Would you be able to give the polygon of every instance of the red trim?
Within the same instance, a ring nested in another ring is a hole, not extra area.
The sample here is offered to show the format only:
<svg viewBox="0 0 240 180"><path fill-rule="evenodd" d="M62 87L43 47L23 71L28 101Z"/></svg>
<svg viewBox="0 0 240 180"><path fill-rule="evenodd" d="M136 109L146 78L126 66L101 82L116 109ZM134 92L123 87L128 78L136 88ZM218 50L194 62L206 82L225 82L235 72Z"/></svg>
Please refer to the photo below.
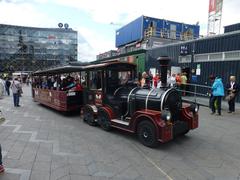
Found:
<svg viewBox="0 0 240 180"><path fill-rule="evenodd" d="M108 113L110 119L114 119L114 114L111 108L106 106L100 107L103 109Z"/></svg>
<svg viewBox="0 0 240 180"><path fill-rule="evenodd" d="M198 128L199 124L198 113L194 113L190 111L190 106L186 106L182 109L181 114L181 119L188 122L188 125L189 129L194 129Z"/></svg>

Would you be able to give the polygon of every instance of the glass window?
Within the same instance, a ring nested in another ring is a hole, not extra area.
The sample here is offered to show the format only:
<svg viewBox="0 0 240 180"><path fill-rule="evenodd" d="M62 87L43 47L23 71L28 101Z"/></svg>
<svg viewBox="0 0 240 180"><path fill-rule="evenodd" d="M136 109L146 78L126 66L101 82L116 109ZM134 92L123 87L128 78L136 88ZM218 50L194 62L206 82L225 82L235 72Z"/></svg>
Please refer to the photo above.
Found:
<svg viewBox="0 0 240 180"><path fill-rule="evenodd" d="M101 71L90 71L89 74L89 88L92 89L96 89L101 90L102 88L102 82L101 73L102 75Z"/></svg>

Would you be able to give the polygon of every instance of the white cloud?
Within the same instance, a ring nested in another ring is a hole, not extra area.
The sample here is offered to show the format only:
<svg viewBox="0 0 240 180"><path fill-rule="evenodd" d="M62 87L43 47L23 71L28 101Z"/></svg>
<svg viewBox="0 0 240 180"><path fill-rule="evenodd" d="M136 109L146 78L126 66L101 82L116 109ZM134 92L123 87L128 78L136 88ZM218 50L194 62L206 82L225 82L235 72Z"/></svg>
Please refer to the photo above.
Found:
<svg viewBox="0 0 240 180"><path fill-rule="evenodd" d="M85 39L87 39L88 44L83 44L79 46L82 46L79 49L79 51L81 52L85 49L89 50L88 51L87 53L83 53L86 55L80 55L80 60L84 58L84 59L89 58L88 60L91 61L96 59L96 55L107 51L113 49L114 45L114 41L109 41L105 39L104 38L103 36L99 35L100 34L96 31L82 26L78 28L78 33L82 35ZM81 49L80 49L81 48L83 48L83 50Z"/></svg>
<svg viewBox="0 0 240 180"><path fill-rule="evenodd" d="M46 27L46 25L52 24L56 24L54 19L52 19L45 14L41 12L40 12L32 5L28 3L18 3L12 2L14 3L1 2L0 11L0 23L4 24L8 24L26 26L42 27Z"/></svg>
<svg viewBox="0 0 240 180"><path fill-rule="evenodd" d="M55 2L63 5L72 7L77 8L84 11L90 15L95 22L108 24L112 22L123 25L129 22L142 15L171 20L193 24L195 24L198 20L201 23L207 23L208 4L208 0L204 0L200 2L195 0L186 0L182 1L170 0L150 0L146 1L140 0L123 0L119 1L109 0L100 0L102 1L92 0L85 1L73 0L69 1L65 0L55 0Z"/></svg>
<svg viewBox="0 0 240 180"><path fill-rule="evenodd" d="M79 37L83 36L86 41L79 41L79 54L78 56L80 60L93 60L97 56L95 55L115 48L115 37L109 37L98 32L98 25L102 24L109 25L111 21L116 24L115 28L118 28L128 23L142 15L192 24L194 24L199 21L201 29L200 34L206 34L207 32L208 6L209 0L182 0L178 1L174 0L130 0L100 0L52 0L50 5L60 5L68 10L74 8L89 15L90 19L88 20L96 23L95 28L91 28L82 23L80 28L78 22L71 27L78 27ZM37 4L49 6L49 0L8 0L2 1L0 0L0 23L28 26L44 27L54 26L59 22L57 18L52 16L48 17L47 12L40 12ZM227 1L223 0L223 5L222 26L239 22L240 16L239 10L240 4L240 0L229 0ZM113 28L109 26L105 28Z"/></svg>

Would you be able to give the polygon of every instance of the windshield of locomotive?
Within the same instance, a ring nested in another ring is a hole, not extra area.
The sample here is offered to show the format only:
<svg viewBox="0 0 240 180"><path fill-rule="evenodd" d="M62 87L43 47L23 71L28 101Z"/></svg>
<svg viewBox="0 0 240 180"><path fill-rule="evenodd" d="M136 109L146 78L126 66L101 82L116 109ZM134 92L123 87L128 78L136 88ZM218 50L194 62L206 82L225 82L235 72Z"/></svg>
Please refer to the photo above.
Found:
<svg viewBox="0 0 240 180"><path fill-rule="evenodd" d="M113 92L118 88L120 87L134 82L134 75L133 71L128 70L122 71L116 71L110 70L112 71L108 71L107 85L107 89L109 93Z"/></svg>

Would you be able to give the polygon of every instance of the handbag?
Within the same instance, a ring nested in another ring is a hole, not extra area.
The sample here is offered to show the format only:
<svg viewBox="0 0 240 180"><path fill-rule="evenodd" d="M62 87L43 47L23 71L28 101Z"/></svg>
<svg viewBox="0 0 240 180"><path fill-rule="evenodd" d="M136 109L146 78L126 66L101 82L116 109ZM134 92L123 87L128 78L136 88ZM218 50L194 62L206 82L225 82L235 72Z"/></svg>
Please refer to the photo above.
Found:
<svg viewBox="0 0 240 180"><path fill-rule="evenodd" d="M235 96L235 94L231 92L224 98L228 101L232 100Z"/></svg>
<svg viewBox="0 0 240 180"><path fill-rule="evenodd" d="M23 94L22 88L18 88L17 92L19 95L20 97L22 93Z"/></svg>

